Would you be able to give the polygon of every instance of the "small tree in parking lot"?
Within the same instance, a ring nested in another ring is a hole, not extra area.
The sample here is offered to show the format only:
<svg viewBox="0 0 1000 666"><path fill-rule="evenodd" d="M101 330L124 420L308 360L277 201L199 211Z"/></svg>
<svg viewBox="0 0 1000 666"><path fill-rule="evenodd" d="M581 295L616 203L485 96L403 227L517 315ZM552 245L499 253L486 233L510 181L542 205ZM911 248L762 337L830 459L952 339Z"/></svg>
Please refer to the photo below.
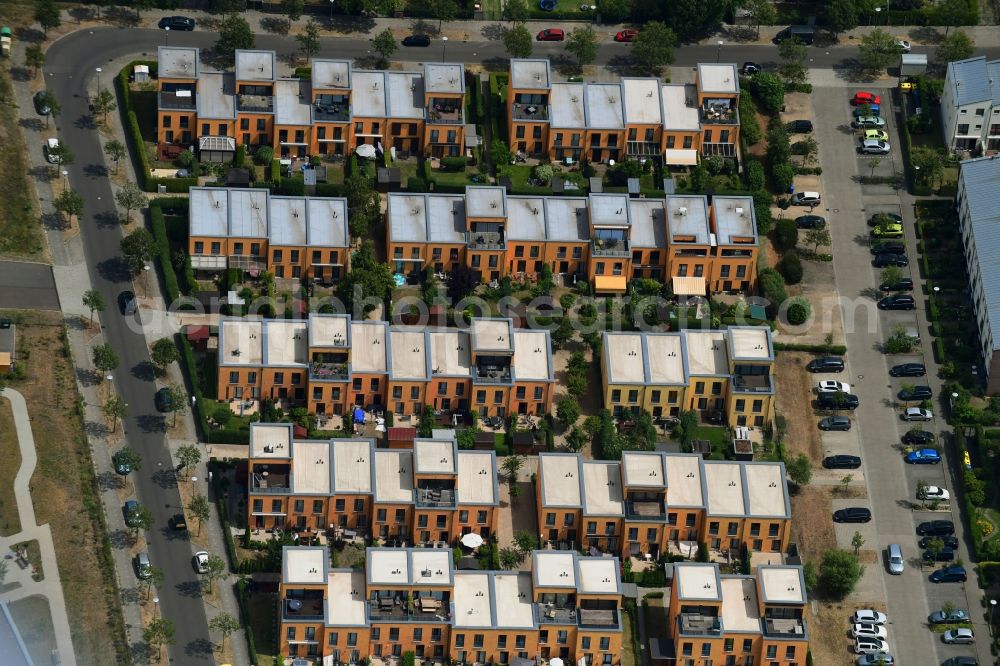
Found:
<svg viewBox="0 0 1000 666"><path fill-rule="evenodd" d="M935 537L928 541L925 549L929 557L933 562L945 547L943 539Z"/></svg>
<svg viewBox="0 0 1000 666"><path fill-rule="evenodd" d="M841 489L842 493L846 495L848 491L849 487L853 480L853 474L848 474L840 479Z"/></svg>
<svg viewBox="0 0 1000 666"><path fill-rule="evenodd" d="M115 394L108 397L105 402L102 409L105 416L112 424L112 433L116 432L118 419L124 418L127 412L127 405L122 395Z"/></svg>
<svg viewBox="0 0 1000 666"><path fill-rule="evenodd" d="M787 475L796 486L801 487L806 485L810 482L812 473L811 463L808 457L804 454L799 454L797 457L790 458L785 461Z"/></svg>
<svg viewBox="0 0 1000 666"><path fill-rule="evenodd" d="M851 543L854 550L854 555L856 559L859 554L860 548L864 545L865 541L864 537L859 531L855 531Z"/></svg>
<svg viewBox="0 0 1000 666"><path fill-rule="evenodd" d="M182 386L175 384L168 386L169 396L169 401L167 405L167 411L173 414L173 418L172 425L176 425L176 419L178 414L186 413L188 405L186 392Z"/></svg>
<svg viewBox="0 0 1000 666"><path fill-rule="evenodd" d="M852 553L843 550L831 549L823 553L818 573L818 584L821 591L831 599L843 599L852 591L864 572L864 567Z"/></svg>
<svg viewBox="0 0 1000 666"><path fill-rule="evenodd" d="M161 586L165 577L163 570L152 566L148 569L149 577L141 581L146 590L146 599L149 599L151 590Z"/></svg>
<svg viewBox="0 0 1000 666"><path fill-rule="evenodd" d="M209 593L212 594L215 580L225 580L229 575L228 567L225 561L218 555L212 554L207 558L205 576L209 584Z"/></svg>
<svg viewBox="0 0 1000 666"><path fill-rule="evenodd" d="M903 271L898 267L892 266L886 268L881 271L880 278L881 284L888 285L897 285L903 277Z"/></svg>
<svg viewBox="0 0 1000 666"><path fill-rule="evenodd" d="M828 229L824 228L808 229L805 235L805 242L813 246L813 253L816 254L820 246L832 246L832 240Z"/></svg>
<svg viewBox="0 0 1000 666"><path fill-rule="evenodd" d="M928 486L927 482L922 479L918 479L916 486L916 495L919 500L924 500Z"/></svg>

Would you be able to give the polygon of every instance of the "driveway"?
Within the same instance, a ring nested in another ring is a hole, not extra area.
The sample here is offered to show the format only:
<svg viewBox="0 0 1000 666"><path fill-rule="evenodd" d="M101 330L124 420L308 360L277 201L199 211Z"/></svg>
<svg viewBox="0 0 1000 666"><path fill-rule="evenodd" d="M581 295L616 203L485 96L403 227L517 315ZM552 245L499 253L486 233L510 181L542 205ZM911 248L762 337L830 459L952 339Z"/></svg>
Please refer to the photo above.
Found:
<svg viewBox="0 0 1000 666"><path fill-rule="evenodd" d="M16 261L0 261L0 309L28 309L59 310L60 308L51 266L39 263Z"/></svg>

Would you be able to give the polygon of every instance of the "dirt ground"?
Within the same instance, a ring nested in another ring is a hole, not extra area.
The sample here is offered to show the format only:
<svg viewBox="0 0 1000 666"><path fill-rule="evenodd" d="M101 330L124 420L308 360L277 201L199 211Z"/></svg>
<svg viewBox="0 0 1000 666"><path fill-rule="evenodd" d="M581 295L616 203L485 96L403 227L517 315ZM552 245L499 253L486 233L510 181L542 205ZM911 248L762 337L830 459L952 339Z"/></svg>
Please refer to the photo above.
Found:
<svg viewBox="0 0 1000 666"><path fill-rule="evenodd" d="M776 411L784 417L786 422L786 433L783 441L789 452L794 454L805 453L816 466L821 463L823 450L819 431L817 427L818 418L814 416L811 404L813 397L813 378L805 367L813 355L803 352L781 352L777 357L775 378L777 399Z"/></svg>
<svg viewBox="0 0 1000 666"><path fill-rule="evenodd" d="M832 509L831 495L828 489L816 486L807 486L791 497L792 508L793 540L797 545L804 561L818 561L825 550L836 548L836 541L831 521Z"/></svg>
<svg viewBox="0 0 1000 666"><path fill-rule="evenodd" d="M8 400L0 400L0 456L6 463L0 467L0 535L9 536L20 531L20 524L17 506L13 492L13 484L20 465L20 454L10 406Z"/></svg>

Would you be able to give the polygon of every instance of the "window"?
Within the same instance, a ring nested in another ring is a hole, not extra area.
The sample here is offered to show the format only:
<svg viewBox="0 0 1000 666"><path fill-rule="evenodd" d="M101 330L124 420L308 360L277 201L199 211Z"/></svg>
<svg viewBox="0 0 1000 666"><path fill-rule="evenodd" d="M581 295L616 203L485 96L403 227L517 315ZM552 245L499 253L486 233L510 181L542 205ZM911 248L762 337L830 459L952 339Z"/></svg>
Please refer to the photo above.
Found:
<svg viewBox="0 0 1000 666"><path fill-rule="evenodd" d="M487 520L487 511L483 510L479 510L477 513L477 523L481 524L485 524Z"/></svg>
<svg viewBox="0 0 1000 666"><path fill-rule="evenodd" d="M737 265L737 270L736 277L739 278L745 278L746 276L746 266L744 265L739 265L738 267Z"/></svg>
<svg viewBox="0 0 1000 666"><path fill-rule="evenodd" d="M691 149L692 145L692 137L690 136L685 136L683 140L683 148L686 149Z"/></svg>
<svg viewBox="0 0 1000 666"><path fill-rule="evenodd" d="M338 632L332 632L328 634L328 646L336 646L338 641Z"/></svg>
<svg viewBox="0 0 1000 666"><path fill-rule="evenodd" d="M588 521L586 527L586 533L589 535L596 534L597 530L597 525L596 521Z"/></svg>
<svg viewBox="0 0 1000 666"><path fill-rule="evenodd" d="M600 637L600 650L605 651L609 650L610 646L610 637Z"/></svg>
<svg viewBox="0 0 1000 666"><path fill-rule="evenodd" d="M720 271L720 277L725 278L731 277L730 276L731 265L722 265Z"/></svg>
<svg viewBox="0 0 1000 666"><path fill-rule="evenodd" d="M468 510L459 510L459 522L464 523L468 522L469 516Z"/></svg>
<svg viewBox="0 0 1000 666"><path fill-rule="evenodd" d="M753 645L752 639L743 639L742 650L745 653L750 653L752 650L752 643Z"/></svg>
<svg viewBox="0 0 1000 666"><path fill-rule="evenodd" d="M695 514L687 514L686 517L685 527L695 527L696 518Z"/></svg>
<svg viewBox="0 0 1000 666"><path fill-rule="evenodd" d="M389 641L399 641L399 628L390 628L389 637Z"/></svg>
<svg viewBox="0 0 1000 666"><path fill-rule="evenodd" d="M495 391L494 398L494 403L497 404L502 404L503 402L503 391Z"/></svg>
<svg viewBox="0 0 1000 666"><path fill-rule="evenodd" d="M772 660L777 658L777 647L778 646L774 645L767 646L767 651L766 658Z"/></svg>
<svg viewBox="0 0 1000 666"><path fill-rule="evenodd" d="M355 391L362 391L362 378L354 378L352 382L352 389Z"/></svg>
<svg viewBox="0 0 1000 666"><path fill-rule="evenodd" d="M428 524L428 516L425 514L421 514L418 518L418 527L425 528Z"/></svg>
<svg viewBox="0 0 1000 666"><path fill-rule="evenodd" d="M591 646L591 637L587 636L581 637L581 649L585 650L589 650Z"/></svg>
<svg viewBox="0 0 1000 666"><path fill-rule="evenodd" d="M722 382L713 382L711 390L712 395L717 395L715 396L721 395L722 391Z"/></svg>
<svg viewBox="0 0 1000 666"><path fill-rule="evenodd" d="M740 412L745 411L745 399L737 399L735 402L735 411Z"/></svg>
<svg viewBox="0 0 1000 666"><path fill-rule="evenodd" d="M162 120L162 127L165 128L170 128L172 125L172 117L170 116L164 116Z"/></svg>
<svg viewBox="0 0 1000 666"><path fill-rule="evenodd" d="M204 242L200 241L196 241L195 244L195 254L203 254L204 252Z"/></svg>
<svg viewBox="0 0 1000 666"><path fill-rule="evenodd" d="M523 649L526 644L526 639L525 635L517 635L515 638L515 648L519 649Z"/></svg>
<svg viewBox="0 0 1000 666"><path fill-rule="evenodd" d="M969 124L959 124L957 127L957 134L963 135L968 134L969 130Z"/></svg>
<svg viewBox="0 0 1000 666"><path fill-rule="evenodd" d="M377 515L376 520L380 522L385 522L387 517L387 512L385 508L381 508L377 510Z"/></svg>
<svg viewBox="0 0 1000 666"><path fill-rule="evenodd" d="M779 525L775 523L769 524L769 537L774 538L778 537L779 531Z"/></svg>
<svg viewBox="0 0 1000 666"><path fill-rule="evenodd" d="M414 385L411 389L410 393L410 397L413 401L419 398L419 387L415 386Z"/></svg>
<svg viewBox="0 0 1000 666"><path fill-rule="evenodd" d="M273 253L273 261L274 263L278 263L282 262L283 254L282 250L274 250Z"/></svg>
<svg viewBox="0 0 1000 666"><path fill-rule="evenodd" d="M354 512L363 512L365 509L365 503L363 499L355 499L354 504Z"/></svg>
<svg viewBox="0 0 1000 666"><path fill-rule="evenodd" d="M617 389L613 389L611 396L611 403L619 403L621 400L621 390Z"/></svg>
<svg viewBox="0 0 1000 666"><path fill-rule="evenodd" d="M478 648L482 648L484 644L484 634L474 634L473 647Z"/></svg>
<svg viewBox="0 0 1000 666"><path fill-rule="evenodd" d="M754 400L752 404L752 410L754 413L758 413L762 411L763 401L761 400Z"/></svg>
<svg viewBox="0 0 1000 666"><path fill-rule="evenodd" d="M629 404L638 402L638 390L633 389L629 391L628 400Z"/></svg>
<svg viewBox="0 0 1000 666"><path fill-rule="evenodd" d="M276 372L274 375L274 385L281 385L284 383L284 379L283 372Z"/></svg>
<svg viewBox="0 0 1000 666"><path fill-rule="evenodd" d="M719 531L720 523L716 521L712 521L709 525L709 533L712 535L718 535Z"/></svg>
<svg viewBox="0 0 1000 666"><path fill-rule="evenodd" d="M580 247L574 247L572 253L572 257L575 261L576 260L582 259L582 248Z"/></svg>
<svg viewBox="0 0 1000 666"><path fill-rule="evenodd" d="M415 642L419 642L422 641L422 635L423 629L421 628L415 628L413 634L413 638Z"/></svg>
<svg viewBox="0 0 1000 666"><path fill-rule="evenodd" d="M759 536L760 532L760 524L755 522L751 524L750 530L750 534L753 538Z"/></svg>
<svg viewBox="0 0 1000 666"><path fill-rule="evenodd" d="M661 390L651 390L651 400L654 404L660 402L661 396Z"/></svg>
<svg viewBox="0 0 1000 666"><path fill-rule="evenodd" d="M519 124L516 129L516 138L521 139L525 138L525 126ZM437 132L436 131L432 131L432 134Z"/></svg>
<svg viewBox="0 0 1000 666"><path fill-rule="evenodd" d="M785 659L788 660L794 659L796 655L796 649L794 645L786 645Z"/></svg>
<svg viewBox="0 0 1000 666"><path fill-rule="evenodd" d="M695 385L695 392L699 394L704 393L705 387L705 382L703 381L697 381Z"/></svg>
<svg viewBox="0 0 1000 666"><path fill-rule="evenodd" d="M221 252L221 246L220 242L212 242L211 249L211 254L215 255L219 255Z"/></svg>
<svg viewBox="0 0 1000 666"><path fill-rule="evenodd" d="M734 647L734 639L730 638L726 638L724 641L724 651L728 652L732 652Z"/></svg>
<svg viewBox="0 0 1000 666"><path fill-rule="evenodd" d="M673 136L668 136L667 139L666 145L667 149L673 149L675 146L675 137Z"/></svg>
<svg viewBox="0 0 1000 666"><path fill-rule="evenodd" d="M658 530L655 528L647 528L647 542L656 542L658 539Z"/></svg>
<svg viewBox="0 0 1000 666"><path fill-rule="evenodd" d="M335 499L335 511L340 512L345 512L345 499L341 498Z"/></svg>
<svg viewBox="0 0 1000 666"><path fill-rule="evenodd" d="M537 400L541 400L543 396L543 391L542 387L539 386L534 388L534 399Z"/></svg>
<svg viewBox="0 0 1000 666"><path fill-rule="evenodd" d="M507 635L498 635L498 641L497 646L499 649L503 649L507 647Z"/></svg>
<svg viewBox="0 0 1000 666"><path fill-rule="evenodd" d="M233 371L229 373L229 383L231 384L235 384L239 383L239 373L234 371Z"/></svg>
<svg viewBox="0 0 1000 666"><path fill-rule="evenodd" d="M524 400L526 396L526 387L522 386L518 386L516 389L516 398L519 400Z"/></svg>
<svg viewBox="0 0 1000 666"><path fill-rule="evenodd" d="M545 524L551 526L556 525L556 518L555 513L546 513Z"/></svg>
<svg viewBox="0 0 1000 666"><path fill-rule="evenodd" d="M728 536L733 537L737 535L738 527L738 523L731 522L728 523L727 534Z"/></svg>
<svg viewBox="0 0 1000 666"><path fill-rule="evenodd" d="M481 404L486 402L486 390L478 390L476 396L476 402Z"/></svg>
<svg viewBox="0 0 1000 666"><path fill-rule="evenodd" d="M313 500L313 506L312 513L323 513L323 504L324 504L323 500Z"/></svg>
<svg viewBox="0 0 1000 666"><path fill-rule="evenodd" d="M711 652L712 644L708 642L703 642L701 646L701 657L711 657Z"/></svg>
<svg viewBox="0 0 1000 666"><path fill-rule="evenodd" d="M564 515L564 526L572 526L574 523L574 518L575 518L574 514L568 513Z"/></svg>
<svg viewBox="0 0 1000 666"><path fill-rule="evenodd" d="M682 656L693 656L693 643L682 643Z"/></svg>
<svg viewBox="0 0 1000 666"><path fill-rule="evenodd" d="M402 386L394 386L392 392L392 397L395 399L402 399Z"/></svg>

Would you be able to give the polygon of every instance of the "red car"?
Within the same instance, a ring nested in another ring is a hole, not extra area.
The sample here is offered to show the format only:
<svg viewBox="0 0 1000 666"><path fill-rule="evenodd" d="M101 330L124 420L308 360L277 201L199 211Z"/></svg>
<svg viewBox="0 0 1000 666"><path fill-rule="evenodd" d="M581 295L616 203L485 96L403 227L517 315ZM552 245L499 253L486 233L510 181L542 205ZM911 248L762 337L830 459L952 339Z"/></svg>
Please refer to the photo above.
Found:
<svg viewBox="0 0 1000 666"><path fill-rule="evenodd" d="M614 38L616 42L631 42L639 35L639 31L635 29L628 29L617 32Z"/></svg>
<svg viewBox="0 0 1000 666"><path fill-rule="evenodd" d="M565 37L564 30L562 29L555 28L553 29L547 29L540 31L537 35L537 41L563 41Z"/></svg>
<svg viewBox="0 0 1000 666"><path fill-rule="evenodd" d="M863 92L857 92L852 99L852 104L857 106L864 105L881 105L881 100L880 96L867 92L861 91Z"/></svg>

